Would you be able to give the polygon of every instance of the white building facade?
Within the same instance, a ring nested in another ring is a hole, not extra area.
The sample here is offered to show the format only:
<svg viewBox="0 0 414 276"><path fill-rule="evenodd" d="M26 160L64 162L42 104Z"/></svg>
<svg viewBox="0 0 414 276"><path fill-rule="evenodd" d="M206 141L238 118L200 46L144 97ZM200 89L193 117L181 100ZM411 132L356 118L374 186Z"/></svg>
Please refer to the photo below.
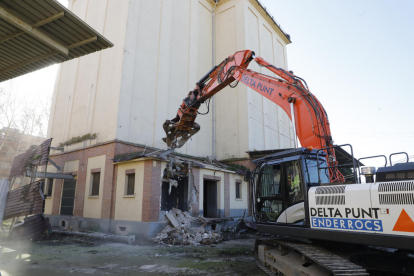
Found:
<svg viewBox="0 0 414 276"><path fill-rule="evenodd" d="M74 175L75 181L54 180L45 205L45 214L49 215L52 224L80 229L118 232L121 228L130 230L120 233L152 236L163 226L162 213L172 207L165 194L163 171L167 164L165 160L153 157L147 160L136 157L114 162L120 156L150 150L165 149L163 123L174 117L183 99L199 79L222 60L240 50L249 49L276 66L287 70L286 45L290 43L289 36L284 33L257 0L221 0L217 3L207 0L69 0L69 9L114 44L112 48L61 64L54 90L48 134L53 139L52 146L61 148L50 151L52 160L62 168L62 172ZM213 107L209 114L196 118L202 129L177 152L202 163L204 158L213 155L219 160L231 160L250 163L248 151L277 149L294 147L292 124L286 113L274 103L240 83L236 88L226 88L215 96ZM245 182L243 176L233 171L210 166L192 168L193 176L183 182L185 196L176 195L177 201L184 202L185 210L197 215L224 217L239 217L248 212L250 195L249 183ZM125 194L133 173L134 195ZM262 73L270 74L252 62L249 68ZM206 108L202 106L199 111L205 112Z"/></svg>
<svg viewBox="0 0 414 276"><path fill-rule="evenodd" d="M97 139L92 143L99 143L118 140L156 148L166 148L162 140L165 135L162 125L165 120L173 118L187 93L194 88L196 82L213 67L213 35L214 39L214 61L216 65L239 50L250 49L278 67L287 69L286 45L291 42L256 0L220 0L214 12L214 33L213 28L213 16L214 2L206 0L155 0L151 1L135 0L72 0L69 7L72 11L115 44L113 48L63 64L58 74L53 100L48 136L54 138L54 145L67 141L74 137L97 133ZM219 160L248 157L246 151L288 148L293 146L293 134L290 120L283 110L254 91L241 84L234 89L227 88L215 96L215 105L208 115L198 117L196 121L201 125L201 130L179 152L198 157L216 155ZM268 73L252 62L249 68L262 73ZM90 146L89 142L71 148Z"/></svg>

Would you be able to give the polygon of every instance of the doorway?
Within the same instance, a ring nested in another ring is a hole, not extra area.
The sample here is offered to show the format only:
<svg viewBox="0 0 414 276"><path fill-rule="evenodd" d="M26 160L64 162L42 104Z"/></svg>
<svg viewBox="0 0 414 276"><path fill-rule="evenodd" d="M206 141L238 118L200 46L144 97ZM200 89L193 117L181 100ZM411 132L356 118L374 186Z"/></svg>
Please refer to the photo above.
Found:
<svg viewBox="0 0 414 276"><path fill-rule="evenodd" d="M62 192L61 204L60 215L67 215L71 216L73 215L74 205L75 196L76 184L76 180L64 180Z"/></svg>
<svg viewBox="0 0 414 276"><path fill-rule="evenodd" d="M202 215L205 217L213 218L217 218L218 217L217 212L217 181L205 180L204 179L203 186L203 210L204 214Z"/></svg>
<svg viewBox="0 0 414 276"><path fill-rule="evenodd" d="M173 209L171 208L176 208L182 211L188 211L188 177L177 179L178 185L177 187L171 186L171 192L169 195L170 183L168 182L162 182L161 205L161 211L169 211Z"/></svg>

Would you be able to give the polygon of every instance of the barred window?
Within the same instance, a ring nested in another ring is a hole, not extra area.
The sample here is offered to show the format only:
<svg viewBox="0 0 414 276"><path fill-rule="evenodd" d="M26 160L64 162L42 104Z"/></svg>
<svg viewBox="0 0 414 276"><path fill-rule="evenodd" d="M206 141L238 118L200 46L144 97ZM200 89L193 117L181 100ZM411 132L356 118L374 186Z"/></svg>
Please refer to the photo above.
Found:
<svg viewBox="0 0 414 276"><path fill-rule="evenodd" d="M240 182L236 182L236 199L241 199L242 197L241 183Z"/></svg>
<svg viewBox="0 0 414 276"><path fill-rule="evenodd" d="M135 191L135 173L130 173L132 174L126 174L126 184L125 195L134 195Z"/></svg>
<svg viewBox="0 0 414 276"><path fill-rule="evenodd" d="M100 172L96 172L91 174L91 185L92 183L91 192L90 196L99 196L100 177Z"/></svg>
<svg viewBox="0 0 414 276"><path fill-rule="evenodd" d="M53 185L53 178L48 178L47 181L47 189L46 196L48 197L52 197Z"/></svg>

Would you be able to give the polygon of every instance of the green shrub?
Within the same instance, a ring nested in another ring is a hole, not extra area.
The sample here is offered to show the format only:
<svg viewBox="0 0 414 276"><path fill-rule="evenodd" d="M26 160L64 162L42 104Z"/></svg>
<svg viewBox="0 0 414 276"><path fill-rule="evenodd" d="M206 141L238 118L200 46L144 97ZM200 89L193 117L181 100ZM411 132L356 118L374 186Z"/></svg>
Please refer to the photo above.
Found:
<svg viewBox="0 0 414 276"><path fill-rule="evenodd" d="M67 141L63 143L59 143L59 145L57 146L62 147L67 146L78 143L88 140L96 139L97 138L97 134L95 133L91 134L89 133L82 136L79 136L73 137Z"/></svg>

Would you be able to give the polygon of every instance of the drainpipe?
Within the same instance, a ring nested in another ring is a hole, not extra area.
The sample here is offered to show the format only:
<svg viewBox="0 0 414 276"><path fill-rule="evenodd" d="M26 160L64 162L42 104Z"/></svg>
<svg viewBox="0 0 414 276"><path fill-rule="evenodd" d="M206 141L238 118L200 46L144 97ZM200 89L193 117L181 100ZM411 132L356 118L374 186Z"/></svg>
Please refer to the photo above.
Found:
<svg viewBox="0 0 414 276"><path fill-rule="evenodd" d="M213 0L215 1L215 5L213 9L212 16L212 67L216 66L215 65L215 9L219 0ZM215 144L216 141L215 136L215 96L213 96L212 99L212 155L215 156L216 149Z"/></svg>

